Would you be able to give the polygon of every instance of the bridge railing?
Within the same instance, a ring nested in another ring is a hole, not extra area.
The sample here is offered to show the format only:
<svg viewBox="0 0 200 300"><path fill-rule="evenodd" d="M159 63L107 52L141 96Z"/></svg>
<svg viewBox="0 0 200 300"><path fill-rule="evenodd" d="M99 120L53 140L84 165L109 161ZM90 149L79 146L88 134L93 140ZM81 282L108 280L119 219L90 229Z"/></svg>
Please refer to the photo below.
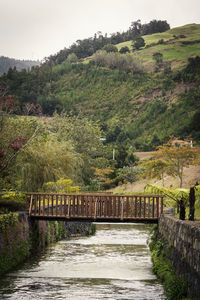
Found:
<svg viewBox="0 0 200 300"><path fill-rule="evenodd" d="M39 217L76 219L94 219L92 220L101 219L116 219L120 220L131 219L157 219L163 211L163 196L157 195L130 195L108 194L61 194L39 193L28 193L26 198L30 201L29 215L33 217Z"/></svg>

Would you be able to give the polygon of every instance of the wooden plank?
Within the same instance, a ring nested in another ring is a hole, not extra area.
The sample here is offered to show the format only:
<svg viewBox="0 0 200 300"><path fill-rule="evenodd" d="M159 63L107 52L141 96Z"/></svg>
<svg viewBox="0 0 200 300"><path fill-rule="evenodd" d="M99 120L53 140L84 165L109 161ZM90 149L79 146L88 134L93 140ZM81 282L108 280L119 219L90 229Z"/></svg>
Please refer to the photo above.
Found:
<svg viewBox="0 0 200 300"><path fill-rule="evenodd" d="M138 200L137 196L135 196L135 218L137 218L138 212L137 210L138 208L137 202Z"/></svg>
<svg viewBox="0 0 200 300"><path fill-rule="evenodd" d="M148 197L148 218L150 218L150 197Z"/></svg>
<svg viewBox="0 0 200 300"><path fill-rule="evenodd" d="M92 214L92 197L89 197L89 215L91 218Z"/></svg>
<svg viewBox="0 0 200 300"><path fill-rule="evenodd" d="M78 194L77 196L77 200L76 211L76 215L79 216L80 215L79 210L80 203L79 202L80 200Z"/></svg>
<svg viewBox="0 0 200 300"><path fill-rule="evenodd" d="M81 199L81 216L84 216L84 197L82 194Z"/></svg>
<svg viewBox="0 0 200 300"><path fill-rule="evenodd" d="M64 195L64 215L65 217L67 213L66 200L66 195Z"/></svg>
<svg viewBox="0 0 200 300"><path fill-rule="evenodd" d="M47 196L47 216L49 216L49 193Z"/></svg>
<svg viewBox="0 0 200 300"><path fill-rule="evenodd" d="M33 202L33 195L31 195L30 202L29 212L29 216L31 216L32 212Z"/></svg>
<svg viewBox="0 0 200 300"><path fill-rule="evenodd" d="M121 205L120 196L118 196L118 218L120 218L121 210Z"/></svg>
<svg viewBox="0 0 200 300"><path fill-rule="evenodd" d="M133 197L131 197L131 212L130 213L132 218L133 216Z"/></svg>
<svg viewBox="0 0 200 300"><path fill-rule="evenodd" d="M139 216L141 219L141 212L142 206L141 208L142 204L141 195L139 198Z"/></svg>
<svg viewBox="0 0 200 300"><path fill-rule="evenodd" d="M85 216L88 217L88 196L86 196L85 199Z"/></svg>
<svg viewBox="0 0 200 300"><path fill-rule="evenodd" d="M58 195L56 195L56 216L58 216Z"/></svg>
<svg viewBox="0 0 200 300"><path fill-rule="evenodd" d="M107 197L104 197L104 217L107 217Z"/></svg>
<svg viewBox="0 0 200 300"><path fill-rule="evenodd" d="M55 196L51 195L51 214L53 217L54 211L53 212L54 209L54 197Z"/></svg>
<svg viewBox="0 0 200 300"><path fill-rule="evenodd" d="M159 216L159 197L156 197L156 201L157 207L156 206L157 209L157 213L156 211L157 215L157 219Z"/></svg>
<svg viewBox="0 0 200 300"><path fill-rule="evenodd" d="M163 212L163 197L161 197L161 215Z"/></svg>
<svg viewBox="0 0 200 300"><path fill-rule="evenodd" d="M41 201L42 207L41 205L42 209L42 214L44 217L45 213L45 195L44 193L41 197Z"/></svg>
<svg viewBox="0 0 200 300"><path fill-rule="evenodd" d="M116 196L114 196L113 199L113 217L116 217Z"/></svg>
<svg viewBox="0 0 200 300"><path fill-rule="evenodd" d="M130 216L129 215L129 198L127 195L126 200L126 217Z"/></svg>
<svg viewBox="0 0 200 300"><path fill-rule="evenodd" d="M39 215L41 215L41 194L39 194L39 200L38 198L39 204L38 202L39 210Z"/></svg>
<svg viewBox="0 0 200 300"><path fill-rule="evenodd" d="M108 196L109 212L109 217L111 217L112 213L112 197Z"/></svg>
<svg viewBox="0 0 200 300"><path fill-rule="evenodd" d="M34 215L38 214L37 213L37 201L38 195L34 195Z"/></svg>
<svg viewBox="0 0 200 300"><path fill-rule="evenodd" d="M94 218L96 221L97 215L97 204L98 198L95 197L93 200L94 200Z"/></svg>
<svg viewBox="0 0 200 300"><path fill-rule="evenodd" d="M153 196L152 205L152 218L154 218L154 201L155 201Z"/></svg>
<svg viewBox="0 0 200 300"><path fill-rule="evenodd" d="M60 195L60 208L59 213L60 211L60 216L64 215L63 214L62 212L63 210L63 195Z"/></svg>
<svg viewBox="0 0 200 300"><path fill-rule="evenodd" d="M75 197L73 194L72 199L72 214L74 218L75 216Z"/></svg>
<svg viewBox="0 0 200 300"><path fill-rule="evenodd" d="M71 197L70 196L66 199L68 199L68 210L67 217L70 218L71 216Z"/></svg>
<svg viewBox="0 0 200 300"><path fill-rule="evenodd" d="M123 220L124 216L124 199L122 196L121 201L121 218L119 219Z"/></svg>
<svg viewBox="0 0 200 300"><path fill-rule="evenodd" d="M146 218L146 197L144 195L144 218Z"/></svg>

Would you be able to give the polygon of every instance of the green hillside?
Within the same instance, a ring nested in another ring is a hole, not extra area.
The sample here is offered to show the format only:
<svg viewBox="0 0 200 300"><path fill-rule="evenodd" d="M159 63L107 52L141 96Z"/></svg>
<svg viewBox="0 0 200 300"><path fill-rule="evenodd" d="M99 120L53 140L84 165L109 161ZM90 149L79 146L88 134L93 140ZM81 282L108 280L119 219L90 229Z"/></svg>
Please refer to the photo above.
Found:
<svg viewBox="0 0 200 300"><path fill-rule="evenodd" d="M146 44L144 48L138 51L133 54L143 62L145 66L148 71L152 71L153 67L153 63L152 54L156 52L162 52L164 60L169 60L172 64L172 69L176 69L182 67L186 63L189 56L192 57L200 54L200 24L190 24L180 27L174 28L165 32L161 33L157 33L150 35L143 36ZM128 46L130 50L132 49L131 45L133 41L129 41L122 43L118 44L117 47L120 50L123 46ZM161 40L165 42L162 44L156 44Z"/></svg>
<svg viewBox="0 0 200 300"><path fill-rule="evenodd" d="M54 66L48 63L39 67L35 67L29 72L22 72L10 71L8 75L1 77L0 83L9 87L9 92L15 96L21 108L27 103L39 104L44 114L52 115L55 111L59 112L63 110L74 115L82 115L99 122L104 131L108 143L131 145L140 150L151 150L155 146L167 140L170 135L184 137L193 137L196 141L200 139L199 119L200 115L200 90L199 86L200 78L200 66L198 56L200 56L200 25L191 24L160 33L143 36L147 44L145 48L123 56L124 61L130 56L140 61L142 66L140 71L119 66L94 63L95 55L86 59L84 63L80 60L74 64L68 60ZM154 71L155 65L152 55L156 52L163 54L163 63L173 64L171 69L167 70L162 65L157 72ZM123 46L131 47L131 41L117 44L118 50ZM119 55L115 57L111 55L109 59L118 59ZM187 58L193 58L190 62Z"/></svg>

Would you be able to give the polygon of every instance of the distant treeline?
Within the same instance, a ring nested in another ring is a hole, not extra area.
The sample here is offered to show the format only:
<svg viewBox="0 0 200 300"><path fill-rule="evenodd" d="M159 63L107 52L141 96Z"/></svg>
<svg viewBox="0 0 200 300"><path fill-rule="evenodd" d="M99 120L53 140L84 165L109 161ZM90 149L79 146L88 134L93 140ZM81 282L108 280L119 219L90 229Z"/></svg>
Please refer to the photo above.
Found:
<svg viewBox="0 0 200 300"><path fill-rule="evenodd" d="M3 57L5 56L0 56L0 75L7 73L10 68L14 68L14 67L19 71L23 69L29 69L33 66L41 65L39 61L25 60L17 60L13 58Z"/></svg>
<svg viewBox="0 0 200 300"><path fill-rule="evenodd" d="M88 39L78 40L74 43L68 48L65 48L56 54L46 58L46 63L54 65L59 64L66 60L69 54L75 53L78 58L84 58L92 55L98 50L103 48L107 44L116 44L127 41L132 40L139 36L143 35L147 35L155 33L162 32L166 31L170 29L170 25L165 21L157 20L153 20L146 24L142 24L140 20L138 20L131 23L131 25L128 30L121 33L119 32L113 33L109 38L107 34L103 35L100 31L94 34L94 37L86 38Z"/></svg>

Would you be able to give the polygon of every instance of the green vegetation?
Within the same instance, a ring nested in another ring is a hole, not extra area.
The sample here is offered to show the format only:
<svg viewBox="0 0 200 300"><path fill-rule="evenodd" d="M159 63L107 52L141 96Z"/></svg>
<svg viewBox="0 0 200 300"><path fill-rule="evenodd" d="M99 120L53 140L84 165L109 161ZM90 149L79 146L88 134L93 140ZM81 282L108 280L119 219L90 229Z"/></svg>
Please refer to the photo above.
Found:
<svg viewBox="0 0 200 300"><path fill-rule="evenodd" d="M155 229L151 241L150 245L151 254L153 262L153 272L156 274L163 284L165 292L167 299L171 300L175 300L184 299L187 295L187 284L184 278L177 276L174 271L171 263L170 256L170 247L167 248L169 249L164 249L164 245L162 241L158 237L158 233L157 229Z"/></svg>
<svg viewBox="0 0 200 300"><path fill-rule="evenodd" d="M25 194L17 192L11 191L4 191L6 192L1 192L0 197L0 212L3 213L18 211L22 211L28 208L27 207L27 206L25 198Z"/></svg>
<svg viewBox="0 0 200 300"><path fill-rule="evenodd" d="M29 224L23 224L18 221L18 214L14 213L10 213L5 215L0 215L0 229L1 227L0 236L0 276L6 272L25 260L29 256L30 252L30 246L29 237L27 229Z"/></svg>
<svg viewBox="0 0 200 300"><path fill-rule="evenodd" d="M145 188L145 192L148 193L159 194L164 195L164 206L169 207L177 207L177 212L176 217L178 217L184 221L187 216L189 220L195 221L193 220L199 219L200 215L200 185L196 185L196 186L189 189L173 189L147 184ZM190 215L192 214L191 209L191 189L195 190L194 191L194 206L193 217Z"/></svg>
<svg viewBox="0 0 200 300"><path fill-rule="evenodd" d="M90 39L81 40L54 56L48 58L46 62L39 67L34 67L29 71L24 70L19 72L15 69L10 69L7 74L0 77L0 153L1 186L8 190L14 188L23 191L39 191L49 182L55 183L62 178L66 180L72 180L72 184L86 190L101 188L109 188L129 180L134 181L140 170L135 168L137 163L132 153L138 150L149 151L166 142L171 135L178 136L183 139L189 137L198 141L200 137L199 116L200 104L198 100L200 96L200 74L198 50L199 26L194 24L170 30L166 21L153 21L143 26L139 20L132 23L128 31L122 34L118 33L108 38L99 34ZM146 44L145 48L128 53L127 45L118 44L122 39L126 43L136 40L142 36ZM169 55L170 51L176 51L181 47L186 50L183 58L180 54L173 53L172 69ZM189 57L191 53L188 49L193 47L194 51L193 56ZM177 68L179 61L182 68Z"/></svg>

